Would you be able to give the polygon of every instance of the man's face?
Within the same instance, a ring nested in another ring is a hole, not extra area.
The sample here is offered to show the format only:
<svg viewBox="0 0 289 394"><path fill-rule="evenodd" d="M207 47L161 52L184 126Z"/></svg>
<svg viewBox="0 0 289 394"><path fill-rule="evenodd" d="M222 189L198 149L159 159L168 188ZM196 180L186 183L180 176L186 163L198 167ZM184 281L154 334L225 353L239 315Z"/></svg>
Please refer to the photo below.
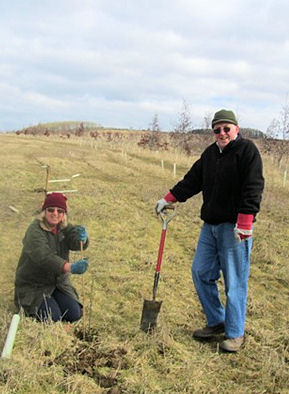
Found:
<svg viewBox="0 0 289 394"><path fill-rule="evenodd" d="M239 132L239 126L237 126L233 124L224 122L225 123L217 123L214 127L213 129L216 140L221 149L222 149L232 141L234 140L236 136Z"/></svg>

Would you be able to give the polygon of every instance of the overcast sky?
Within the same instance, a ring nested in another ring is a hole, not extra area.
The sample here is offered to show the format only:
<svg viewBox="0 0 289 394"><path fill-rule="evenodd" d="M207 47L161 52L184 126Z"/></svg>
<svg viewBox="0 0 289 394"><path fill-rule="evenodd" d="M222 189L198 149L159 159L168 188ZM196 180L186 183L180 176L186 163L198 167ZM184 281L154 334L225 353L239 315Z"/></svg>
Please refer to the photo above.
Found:
<svg viewBox="0 0 289 394"><path fill-rule="evenodd" d="M204 116L223 108L235 110L241 126L255 128L265 131L273 119L277 117L288 97L289 87L289 1L282 0L97 0L0 0L0 131L14 130L39 123L65 120L92 121L108 127L147 128L157 113L161 130L172 130L185 101L191 111L193 125L198 128L202 125Z"/></svg>

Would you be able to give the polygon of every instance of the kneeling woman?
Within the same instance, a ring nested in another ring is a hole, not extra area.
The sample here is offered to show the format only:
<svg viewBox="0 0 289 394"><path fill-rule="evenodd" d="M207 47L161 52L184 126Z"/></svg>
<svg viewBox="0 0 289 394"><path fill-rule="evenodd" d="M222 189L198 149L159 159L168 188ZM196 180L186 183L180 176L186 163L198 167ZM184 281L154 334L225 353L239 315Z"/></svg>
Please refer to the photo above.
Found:
<svg viewBox="0 0 289 394"><path fill-rule="evenodd" d="M83 274L88 268L88 259L81 259L73 263L69 263L69 250L75 251L80 250L82 241L84 250L88 245L88 238L84 226L74 226L67 223L67 198L61 193L52 193L47 195L43 204L41 214L29 225L23 240L23 247L16 271L15 284L15 303L17 307L22 307L27 315L34 317L40 321L50 320L55 321L61 320L71 322L78 320L82 315L82 306L79 302L77 292L71 283L69 274Z"/></svg>

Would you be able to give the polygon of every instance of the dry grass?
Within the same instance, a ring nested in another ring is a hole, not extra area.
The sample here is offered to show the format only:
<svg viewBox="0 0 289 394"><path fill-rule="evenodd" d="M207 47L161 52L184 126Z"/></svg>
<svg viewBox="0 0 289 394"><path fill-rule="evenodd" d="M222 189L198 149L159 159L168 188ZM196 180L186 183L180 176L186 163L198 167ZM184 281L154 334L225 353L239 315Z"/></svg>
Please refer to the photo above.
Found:
<svg viewBox="0 0 289 394"><path fill-rule="evenodd" d="M195 159L184 157L178 152L161 153L144 151L124 140L117 143L74 138L70 139L0 135L0 172L1 280L0 296L1 342L3 346L13 311L13 281L24 232L42 201L42 195L32 191L45 185L45 172L40 163L50 164L52 178L66 178L78 173L82 174L68 187L78 189L78 193L69 195L70 216L72 223L83 223L88 229L91 242L87 253L90 259L90 270L85 276L86 338L82 338L82 322L70 325L58 323L51 325L40 324L22 316L11 360L0 362L0 392L6 393L232 393L289 393L288 308L289 282L288 265L289 225L288 206L289 186L282 187L283 173L269 158L264 157L266 185L261 213L256 224L249 292L246 347L237 355L218 353L218 342L200 343L193 340L191 334L194 329L204 324L204 318L191 281L190 267L200 228L199 212L201 201L199 196L179 206L177 218L169 225L166 243L158 298L163 300L158 327L152 335L143 334L139 329L143 299L151 297L154 270L158 248L161 226L153 211L154 204L187 170ZM72 278L80 293L82 282L80 278ZM177 178L173 176L173 163L177 163ZM16 207L18 214L7 207ZM164 159L164 170L160 167Z"/></svg>

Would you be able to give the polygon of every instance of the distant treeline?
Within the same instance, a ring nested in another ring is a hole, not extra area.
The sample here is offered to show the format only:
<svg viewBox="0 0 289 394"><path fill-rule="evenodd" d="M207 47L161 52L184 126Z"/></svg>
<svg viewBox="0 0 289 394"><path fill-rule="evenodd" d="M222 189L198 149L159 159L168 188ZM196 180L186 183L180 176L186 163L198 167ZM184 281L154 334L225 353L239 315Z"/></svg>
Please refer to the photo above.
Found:
<svg viewBox="0 0 289 394"><path fill-rule="evenodd" d="M16 131L16 134L44 135L54 134L71 135L81 136L89 133L89 132L105 130L107 129L97 123L91 122L69 121L65 121L63 122L55 122L40 124L21 129ZM256 139L262 139L266 138L266 134L259 130L251 128L240 128L240 133L245 137ZM200 128L198 129L193 129L185 134L211 135L213 130L209 129ZM143 132L151 130L135 130L131 129L130 131ZM109 128L109 130L125 130L120 128Z"/></svg>
<svg viewBox="0 0 289 394"><path fill-rule="evenodd" d="M126 141L126 143L135 144L141 148L158 151L172 149L176 148L187 155L198 154L202 152L214 139L213 134L211 129L194 129L184 133L175 131L166 132L160 131L127 129L105 128L95 123L89 122L54 122L56 123L38 124L15 132L19 135L42 135L47 137L56 135L61 138L80 137L85 137L117 144ZM283 140L271 138L259 130L250 128L241 128L240 132L242 136L251 139L255 139L258 146L261 152L271 155L280 163L285 158L289 158L289 140Z"/></svg>
<svg viewBox="0 0 289 394"><path fill-rule="evenodd" d="M102 128L99 124L91 122L67 121L61 122L55 122L40 124L32 126L27 127L16 131L16 134L35 135L42 135L49 136L50 134L63 135L68 137L71 135L81 136L87 131Z"/></svg>

